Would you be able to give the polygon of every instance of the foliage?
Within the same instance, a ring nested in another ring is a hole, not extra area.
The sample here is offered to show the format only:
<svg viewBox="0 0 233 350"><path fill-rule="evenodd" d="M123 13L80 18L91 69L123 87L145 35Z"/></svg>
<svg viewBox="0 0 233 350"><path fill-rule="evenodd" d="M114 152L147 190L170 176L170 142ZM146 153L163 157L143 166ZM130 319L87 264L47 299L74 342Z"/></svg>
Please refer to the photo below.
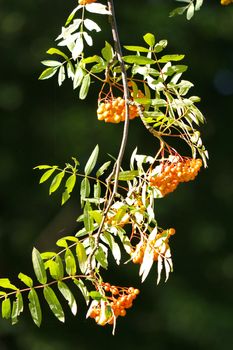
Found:
<svg viewBox="0 0 233 350"><path fill-rule="evenodd" d="M65 315L58 294L65 299L73 315L77 314L77 304L73 289L77 286L88 306L87 317L94 318L98 325L112 324L114 333L117 317L124 316L139 293L138 289L131 287L118 287L102 280L101 271L107 269L110 252L118 265L122 263L123 249L128 258L127 263L140 264L139 272L142 282L146 279L154 264L157 268L157 284L165 273L165 282L173 270L172 258L169 240L176 233L174 228L163 229L158 224L155 215L156 202L175 190L180 183L193 180L199 172L202 163L207 166L208 153L203 144L198 128L205 120L196 104L200 99L196 96L189 96L189 92L193 85L190 81L181 79L188 66L178 63L185 58L182 54L162 54L168 44L165 39L157 41L153 33L145 33L142 46L126 45L124 54L119 40L113 5L113 1L108 1L107 6L93 1L81 1L69 16L57 40L59 48L50 48L47 53L56 59L41 61L46 68L38 79L45 80L57 75L59 87L67 78L72 80L73 89L79 89L79 99L85 99L94 81L100 83L97 114L99 120L116 123L124 121L124 132L119 153L114 162L107 159L100 167L98 163L99 145L95 147L83 168L76 158L72 157L72 164L68 163L62 168L56 165L40 165L34 168L43 171L40 183L50 181L49 190L50 195L63 187L61 205L67 203L78 183L82 213L77 219L80 228L76 234L60 238L56 243L58 250L40 253L35 247L32 252L32 261L36 282L24 273L19 273L18 278L25 287L19 288L6 278L0 278L0 299L2 299L2 318L11 319L12 324L17 323L19 315L23 312L25 301L22 295L27 294L30 313L35 324L39 327L42 321L41 299L40 290L54 316L61 322L65 322ZM154 155L139 154L136 147L133 151L128 169L122 169L121 164L127 142L129 119L140 118L144 127L158 140L159 146ZM98 32L102 29L91 17L97 15L101 15L110 20L113 36L113 43L106 42L100 53L85 57L86 46L93 46L93 32ZM199 10L203 1L184 1L188 5L175 11L172 15L187 11L187 18L190 19L195 11ZM191 157L182 155L171 145L174 138L184 141L190 149Z"/></svg>

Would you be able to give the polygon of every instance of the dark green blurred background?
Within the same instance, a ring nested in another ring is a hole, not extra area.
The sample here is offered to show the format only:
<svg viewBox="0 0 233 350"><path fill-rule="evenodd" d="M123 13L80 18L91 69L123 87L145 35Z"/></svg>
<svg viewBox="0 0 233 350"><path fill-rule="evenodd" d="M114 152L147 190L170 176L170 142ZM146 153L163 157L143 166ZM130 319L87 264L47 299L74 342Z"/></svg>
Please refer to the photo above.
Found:
<svg viewBox="0 0 233 350"><path fill-rule="evenodd" d="M200 106L208 122L202 129L204 141L209 151L210 157L208 169L202 172L195 182L181 186L177 191L158 203L157 214L160 225L164 227L175 227L178 234L171 240L175 270L166 284L156 285L156 270L152 272L142 287L140 296L126 318L118 320L116 336L112 337L110 328L96 326L92 320L85 320L85 310L81 296L78 316L74 319L67 309L67 322L62 326L45 307L44 321L40 330L34 327L27 310L16 326L12 327L7 322L0 320L0 350L55 350L77 349L81 350L98 349L183 349L224 350L233 348L233 255L232 222L233 186L232 182L233 162L232 158L233 98L233 6L221 7L218 0L204 1L203 9L188 23L184 17L169 19L167 14L178 4L171 0L138 0L126 1L115 1L122 44L140 44L142 35L148 32L156 33L158 40L167 38L170 44L166 53L184 53L186 57L184 63L190 67L184 78L196 83L191 93L203 97ZM0 48L1 60L0 83L1 141L0 154L0 195L2 207L0 217L0 277L15 277L21 271L25 273L31 273L31 249L35 244L39 250L52 250L57 237L75 232L75 220L79 212L78 194L61 209L59 196L48 198L48 185L38 185L39 174L31 169L38 164L63 164L75 155L83 164L97 142L101 147L103 162L107 158L106 153L117 154L123 125L107 125L97 122L95 113L97 93L93 87L87 101L79 101L77 91L73 92L70 81L59 89L55 78L44 82L37 79L42 69L40 61L49 57L44 52L54 44L53 40L58 34L67 16L75 5L75 1L46 0L0 0ZM148 135L136 119L131 124L126 160L137 144L140 152L154 154L157 146L152 136ZM112 267L107 278L115 283L119 281L126 285L140 285L137 266L126 265L119 270ZM101 33L94 36L98 51L102 46L107 34ZM103 21L102 28L109 29L101 16L96 20Z"/></svg>

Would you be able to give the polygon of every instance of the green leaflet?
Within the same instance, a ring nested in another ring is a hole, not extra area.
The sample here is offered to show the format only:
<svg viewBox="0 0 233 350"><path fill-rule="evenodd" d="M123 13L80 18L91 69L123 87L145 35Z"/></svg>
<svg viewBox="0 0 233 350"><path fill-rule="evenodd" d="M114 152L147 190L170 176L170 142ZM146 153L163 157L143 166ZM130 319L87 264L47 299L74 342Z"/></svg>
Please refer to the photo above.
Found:
<svg viewBox="0 0 233 350"><path fill-rule="evenodd" d="M46 171L41 177L39 182L40 184L46 181L53 173L57 168L57 166L53 166L52 169Z"/></svg>
<svg viewBox="0 0 233 350"><path fill-rule="evenodd" d="M73 276L76 274L76 262L73 254L69 248L67 248L65 253L65 257L66 271L68 275Z"/></svg>
<svg viewBox="0 0 233 350"><path fill-rule="evenodd" d="M65 172L63 171L59 173L53 178L53 179L49 189L49 194L51 194L57 190L58 189L65 174Z"/></svg>
<svg viewBox="0 0 233 350"><path fill-rule="evenodd" d="M9 298L5 298L2 303L2 318L9 319L11 316L11 302Z"/></svg>
<svg viewBox="0 0 233 350"><path fill-rule="evenodd" d="M65 322L65 318L63 310L59 301L55 293L51 287L47 286L45 286L43 290L44 296L52 312L59 321L64 322Z"/></svg>
<svg viewBox="0 0 233 350"><path fill-rule="evenodd" d="M100 167L96 173L96 177L98 178L102 175L103 175L106 170L107 170L111 163L111 161L108 161L106 162Z"/></svg>
<svg viewBox="0 0 233 350"><path fill-rule="evenodd" d="M108 64L113 58L114 53L113 50L112 46L106 41L105 43L105 47L101 50L102 55L106 62L107 60Z"/></svg>
<svg viewBox="0 0 233 350"><path fill-rule="evenodd" d="M45 268L44 263L39 252L36 248L33 248L32 255L32 261L35 274L38 281L42 284L46 284L47 282L47 277Z"/></svg>
<svg viewBox="0 0 233 350"><path fill-rule="evenodd" d="M162 63L166 63L172 61L178 61L182 60L185 56L186 55L178 54L173 54L169 55L165 55L160 58L157 62Z"/></svg>
<svg viewBox="0 0 233 350"><path fill-rule="evenodd" d="M55 75L58 69L58 67L48 67L50 68L46 68L41 74L38 79L41 80L49 79L50 78Z"/></svg>
<svg viewBox="0 0 233 350"><path fill-rule="evenodd" d="M58 288L61 293L63 296L67 301L73 315L76 315L77 313L77 304L75 299L72 293L68 287L64 282L59 281L58 284Z"/></svg>
<svg viewBox="0 0 233 350"><path fill-rule="evenodd" d="M27 286L31 288L32 286L33 288L33 280L28 276L22 273L19 273L18 278Z"/></svg>
<svg viewBox="0 0 233 350"><path fill-rule="evenodd" d="M141 65L152 64L156 63L156 61L150 58L142 56L132 55L127 55L129 56L124 56L123 59L126 63Z"/></svg>
<svg viewBox="0 0 233 350"><path fill-rule="evenodd" d="M99 245L97 252L95 254L95 258L101 266L105 269L107 269L108 265L107 257L101 245Z"/></svg>
<svg viewBox="0 0 233 350"><path fill-rule="evenodd" d="M52 260L49 260L45 262L45 267L49 269L50 274L53 279L58 280L62 279L64 274L63 271L64 270L60 270L60 266L59 265L56 261Z"/></svg>
<svg viewBox="0 0 233 350"><path fill-rule="evenodd" d="M2 287L6 289L9 289L18 290L18 288L12 284L11 283L9 279L7 278L0 278L0 287Z"/></svg>
<svg viewBox="0 0 233 350"><path fill-rule="evenodd" d="M91 79L90 74L86 74L82 80L81 86L79 94L79 98L82 100L84 100L86 97L88 93L91 81Z"/></svg>
<svg viewBox="0 0 233 350"><path fill-rule="evenodd" d="M78 287L82 294L85 300L87 305L88 305L88 304L90 300L90 298L89 293L87 288L81 279L75 279L74 277L73 281L77 287Z"/></svg>
<svg viewBox="0 0 233 350"><path fill-rule="evenodd" d="M130 51L143 52L151 52L151 50L147 48L140 46L124 46L124 48Z"/></svg>
<svg viewBox="0 0 233 350"><path fill-rule="evenodd" d="M66 188L62 195L62 205L65 204L70 197L71 192L72 192L76 182L76 174L74 173L71 175L70 175L66 181L65 186Z"/></svg>
<svg viewBox="0 0 233 350"><path fill-rule="evenodd" d="M78 241L76 247L76 253L80 269L82 273L84 273L86 272L87 264L87 256L86 251L83 245L80 241Z"/></svg>
<svg viewBox="0 0 233 350"><path fill-rule="evenodd" d="M60 50L56 48L49 48L51 49L47 50L47 53L53 55L51 54L56 54L61 56L66 60L68 61L69 59L67 55L66 55Z"/></svg>
<svg viewBox="0 0 233 350"><path fill-rule="evenodd" d="M90 182L88 178L86 177L85 176L81 183L80 188L80 197L82 208L84 204L84 200L89 197L90 193Z"/></svg>
<svg viewBox="0 0 233 350"><path fill-rule="evenodd" d="M96 291L93 291L89 292L90 297L94 300L101 301L99 300L103 299L103 296L100 292Z"/></svg>
<svg viewBox="0 0 233 350"><path fill-rule="evenodd" d="M113 235L112 235L108 232L104 232L101 236L102 241L109 246L110 249L115 260L118 265L120 264L121 256L121 251L118 244L115 241Z"/></svg>
<svg viewBox="0 0 233 350"><path fill-rule="evenodd" d="M138 170L131 170L127 171L123 171L119 173L119 178L118 176L119 181L128 181L133 180L136 176L140 175L139 174Z"/></svg>
<svg viewBox="0 0 233 350"><path fill-rule="evenodd" d="M39 327L40 327L42 319L42 314L39 300L36 290L32 288L29 293L28 295L29 303L29 309L33 320L35 324Z"/></svg>
<svg viewBox="0 0 233 350"><path fill-rule="evenodd" d="M97 144L90 156L85 166L85 167L84 171L86 176L90 174L94 168L96 164L99 152L99 147Z"/></svg>
<svg viewBox="0 0 233 350"><path fill-rule="evenodd" d="M22 296L20 292L19 291L16 295L16 299L13 303L12 308L12 312L11 317L12 321L12 325L16 324L18 321L18 317L23 311L23 300Z"/></svg>
<svg viewBox="0 0 233 350"><path fill-rule="evenodd" d="M92 211L91 205L89 201L86 201L86 203L84 209L84 218L83 216L84 222L84 226L86 230L88 233L92 233L94 229L94 226L93 219L89 212Z"/></svg>
<svg viewBox="0 0 233 350"><path fill-rule="evenodd" d="M143 37L144 41L150 46L154 46L155 44L155 37L154 35L150 33L146 33Z"/></svg>

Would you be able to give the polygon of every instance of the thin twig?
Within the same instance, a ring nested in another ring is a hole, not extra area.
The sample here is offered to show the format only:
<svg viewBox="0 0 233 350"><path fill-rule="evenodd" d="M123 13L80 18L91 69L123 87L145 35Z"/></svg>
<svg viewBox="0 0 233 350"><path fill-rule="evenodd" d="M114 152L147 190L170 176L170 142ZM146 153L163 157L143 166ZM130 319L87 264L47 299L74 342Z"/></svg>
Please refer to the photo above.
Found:
<svg viewBox="0 0 233 350"><path fill-rule="evenodd" d="M89 256L88 261L88 272L92 271L91 262L92 264L92 259L99 246L99 238L103 228L107 215L117 193L118 189L119 175L121 166L127 143L129 126L129 104L130 94L127 81L127 75L124 62L122 56L122 52L120 40L118 32L113 0L108 0L108 7L110 14L109 19L111 26L115 52L121 68L122 76L122 80L124 92L125 106L125 118L122 139L117 159L114 166L113 170L107 181L109 187L112 179L114 178L114 183L112 192L105 209L104 214L97 233L95 237L95 245L92 251Z"/></svg>

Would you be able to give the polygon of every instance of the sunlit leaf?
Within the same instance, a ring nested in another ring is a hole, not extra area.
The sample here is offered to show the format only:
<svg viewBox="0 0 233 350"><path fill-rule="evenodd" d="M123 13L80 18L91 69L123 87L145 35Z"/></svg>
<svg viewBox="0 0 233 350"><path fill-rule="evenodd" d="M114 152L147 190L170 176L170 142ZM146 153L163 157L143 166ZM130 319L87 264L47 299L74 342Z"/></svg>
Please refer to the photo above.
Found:
<svg viewBox="0 0 233 350"><path fill-rule="evenodd" d="M46 271L44 265L44 263L40 255L39 251L35 248L33 248L32 255L32 260L34 271L38 281L42 284L46 284L47 282L47 278Z"/></svg>
<svg viewBox="0 0 233 350"><path fill-rule="evenodd" d="M85 175L89 175L92 171L94 168L96 164L99 152L99 147L97 144L90 156L85 166L84 173L85 171Z"/></svg>
<svg viewBox="0 0 233 350"><path fill-rule="evenodd" d="M90 300L89 292L88 291L87 287L86 287L81 279L73 279L73 281L75 284L80 290L86 302L86 304L88 304Z"/></svg>
<svg viewBox="0 0 233 350"><path fill-rule="evenodd" d="M123 59L126 63L142 65L148 64L152 64L156 63L156 61L150 58L142 56L132 55L127 55L129 56L124 56Z"/></svg>
<svg viewBox="0 0 233 350"><path fill-rule="evenodd" d="M74 256L72 252L69 248L67 248L65 253L65 257L66 271L68 275L73 276L76 274L76 262Z"/></svg>
<svg viewBox="0 0 233 350"><path fill-rule="evenodd" d="M113 58L114 54L112 46L106 41L105 42L105 46L101 51L102 55L105 60L105 61L110 62Z"/></svg>
<svg viewBox="0 0 233 350"><path fill-rule="evenodd" d="M68 287L64 282L59 281L58 284L58 288L61 293L63 296L67 301L73 315L76 315L77 313L77 304L75 299L71 291Z"/></svg>
<svg viewBox="0 0 233 350"><path fill-rule="evenodd" d="M33 288L33 280L28 276L22 273L19 273L18 276L19 279L27 286L31 288L32 286Z"/></svg>
<svg viewBox="0 0 233 350"><path fill-rule="evenodd" d="M20 292L19 291L16 295L16 299L13 303L12 308L11 319L12 325L16 324L18 321L18 317L23 311L23 300L22 296Z"/></svg>
<svg viewBox="0 0 233 350"><path fill-rule="evenodd" d="M65 322L65 318L63 310L59 301L55 293L51 287L47 286L45 286L43 290L44 296L51 310L57 319L62 322Z"/></svg>
<svg viewBox="0 0 233 350"><path fill-rule="evenodd" d="M2 318L9 319L11 316L11 302L9 298L5 298L2 303Z"/></svg>
<svg viewBox="0 0 233 350"><path fill-rule="evenodd" d="M149 33L148 33L144 35L143 38L146 43L150 46L154 46L155 44L155 36L153 34Z"/></svg>
<svg viewBox="0 0 233 350"><path fill-rule="evenodd" d="M104 5L100 3L93 3L85 5L85 7L88 12L100 14L106 15L110 15L110 13L107 7L107 6Z"/></svg>
<svg viewBox="0 0 233 350"><path fill-rule="evenodd" d="M29 309L33 320L35 324L39 327L40 327L42 319L42 314L39 299L36 291L34 290L36 289L31 289L29 292L28 296L29 302Z"/></svg>
<svg viewBox="0 0 233 350"><path fill-rule="evenodd" d="M65 54L60 50L56 48L49 48L51 49L47 50L47 53L53 55L51 54L56 54L62 56L64 58L66 59L64 60L68 60L68 56Z"/></svg>
<svg viewBox="0 0 233 350"><path fill-rule="evenodd" d="M58 189L65 174L65 172L64 171L59 173L54 177L49 189L49 194L51 194L57 190Z"/></svg>
<svg viewBox="0 0 233 350"><path fill-rule="evenodd" d="M39 182L40 184L44 182L49 179L49 178L54 172L57 168L57 166L53 166L52 169L46 171L41 177Z"/></svg>
<svg viewBox="0 0 233 350"><path fill-rule="evenodd" d="M106 162L100 167L96 173L96 176L97 178L104 174L105 171L107 170L111 163L111 161L108 161Z"/></svg>
<svg viewBox="0 0 233 350"><path fill-rule="evenodd" d="M87 268L87 256L86 251L82 243L83 242L78 241L76 247L76 253L80 269L82 273L85 273Z"/></svg>
<svg viewBox="0 0 233 350"><path fill-rule="evenodd" d="M58 67L48 67L50 68L46 68L40 75L38 79L41 80L49 79L50 78L55 75L58 69Z"/></svg>
<svg viewBox="0 0 233 350"><path fill-rule="evenodd" d="M8 278L0 278L0 287L2 287L6 289L18 290L18 288L14 285L12 284Z"/></svg>
<svg viewBox="0 0 233 350"><path fill-rule="evenodd" d="M81 85L80 91L79 93L79 97L81 100L85 99L88 93L91 81L90 74L86 74L83 79Z"/></svg>

